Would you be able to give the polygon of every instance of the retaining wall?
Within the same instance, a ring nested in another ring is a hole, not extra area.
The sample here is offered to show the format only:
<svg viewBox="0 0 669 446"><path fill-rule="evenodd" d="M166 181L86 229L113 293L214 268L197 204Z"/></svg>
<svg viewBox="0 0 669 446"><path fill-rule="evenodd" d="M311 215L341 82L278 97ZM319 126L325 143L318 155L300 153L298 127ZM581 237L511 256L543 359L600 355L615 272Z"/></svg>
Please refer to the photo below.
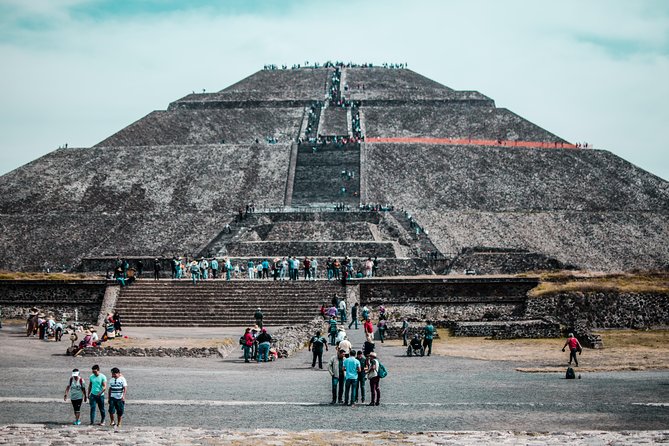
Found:
<svg viewBox="0 0 669 446"><path fill-rule="evenodd" d="M59 321L65 313L67 320L74 320L76 314L79 321L96 322L102 303L107 282L103 280L97 281L90 280L76 281L35 281L1 280L0 285L0 307L2 311L3 318L13 318L22 319L27 317L30 308L35 307L45 314L52 314Z"/></svg>

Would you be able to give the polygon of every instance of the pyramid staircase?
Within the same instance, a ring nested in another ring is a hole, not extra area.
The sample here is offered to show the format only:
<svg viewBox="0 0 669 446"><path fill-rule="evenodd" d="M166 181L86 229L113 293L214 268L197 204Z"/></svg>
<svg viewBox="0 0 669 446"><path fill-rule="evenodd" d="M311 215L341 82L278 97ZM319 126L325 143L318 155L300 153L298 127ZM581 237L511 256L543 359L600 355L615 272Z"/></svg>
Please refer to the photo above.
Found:
<svg viewBox="0 0 669 446"><path fill-rule="evenodd" d="M254 313L259 306L263 311L265 325L274 327L301 324L317 315L321 304L330 302L333 293L343 295L344 291L338 283L325 281L277 282L270 280L213 280L199 281L195 287L190 280L139 280L132 285L121 289L115 308L123 318L124 326L199 326L208 327L245 326L255 324Z"/></svg>

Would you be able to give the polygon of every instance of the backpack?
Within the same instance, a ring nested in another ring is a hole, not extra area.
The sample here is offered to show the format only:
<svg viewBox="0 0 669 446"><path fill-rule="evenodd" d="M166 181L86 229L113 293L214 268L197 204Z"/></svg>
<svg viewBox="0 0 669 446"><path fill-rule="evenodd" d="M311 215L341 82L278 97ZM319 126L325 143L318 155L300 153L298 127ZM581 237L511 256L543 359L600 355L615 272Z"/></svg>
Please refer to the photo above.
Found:
<svg viewBox="0 0 669 446"><path fill-rule="evenodd" d="M574 379L576 378L574 370L572 367L568 367L566 373L566 379Z"/></svg>
<svg viewBox="0 0 669 446"><path fill-rule="evenodd" d="M378 375L380 378L384 378L386 377L388 373L384 365L377 360L378 366Z"/></svg>

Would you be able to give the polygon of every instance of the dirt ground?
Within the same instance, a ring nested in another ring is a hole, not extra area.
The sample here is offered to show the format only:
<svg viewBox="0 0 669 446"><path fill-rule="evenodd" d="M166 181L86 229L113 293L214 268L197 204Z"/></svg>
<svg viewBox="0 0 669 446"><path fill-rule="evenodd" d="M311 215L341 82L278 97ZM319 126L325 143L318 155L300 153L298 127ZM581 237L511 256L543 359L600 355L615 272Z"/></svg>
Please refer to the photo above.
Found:
<svg viewBox="0 0 669 446"><path fill-rule="evenodd" d="M446 356L461 357L491 361L521 361L535 364L515 369L522 372L563 372L569 358L569 353L560 351L566 339L532 339L496 340L480 337L450 337L441 329L439 339L433 342L433 353ZM602 336L604 349L584 349L579 358L579 371L617 371L669 369L669 330L651 330L647 331L625 330L608 330L595 332ZM388 341L401 346L401 341Z"/></svg>

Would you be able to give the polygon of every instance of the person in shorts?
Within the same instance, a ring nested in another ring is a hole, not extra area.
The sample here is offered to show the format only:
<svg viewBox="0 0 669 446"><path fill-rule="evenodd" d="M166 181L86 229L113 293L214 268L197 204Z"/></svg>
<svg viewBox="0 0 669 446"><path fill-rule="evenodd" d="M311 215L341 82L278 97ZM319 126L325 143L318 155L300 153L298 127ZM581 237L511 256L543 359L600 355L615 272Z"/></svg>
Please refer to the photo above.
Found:
<svg viewBox="0 0 669 446"><path fill-rule="evenodd" d="M64 401L66 401L69 394L75 417L74 425L81 425L80 416L80 411L82 402L87 402L86 385L84 380L80 375L79 370L75 368L72 371L68 385L65 390Z"/></svg>
<svg viewBox="0 0 669 446"><path fill-rule="evenodd" d="M127 382L120 372L118 368L115 367L111 369L111 378L108 383L108 389L110 426L116 426L120 427L122 423L122 418L124 414L125 398L127 387ZM115 421L115 415L117 415L117 419Z"/></svg>

